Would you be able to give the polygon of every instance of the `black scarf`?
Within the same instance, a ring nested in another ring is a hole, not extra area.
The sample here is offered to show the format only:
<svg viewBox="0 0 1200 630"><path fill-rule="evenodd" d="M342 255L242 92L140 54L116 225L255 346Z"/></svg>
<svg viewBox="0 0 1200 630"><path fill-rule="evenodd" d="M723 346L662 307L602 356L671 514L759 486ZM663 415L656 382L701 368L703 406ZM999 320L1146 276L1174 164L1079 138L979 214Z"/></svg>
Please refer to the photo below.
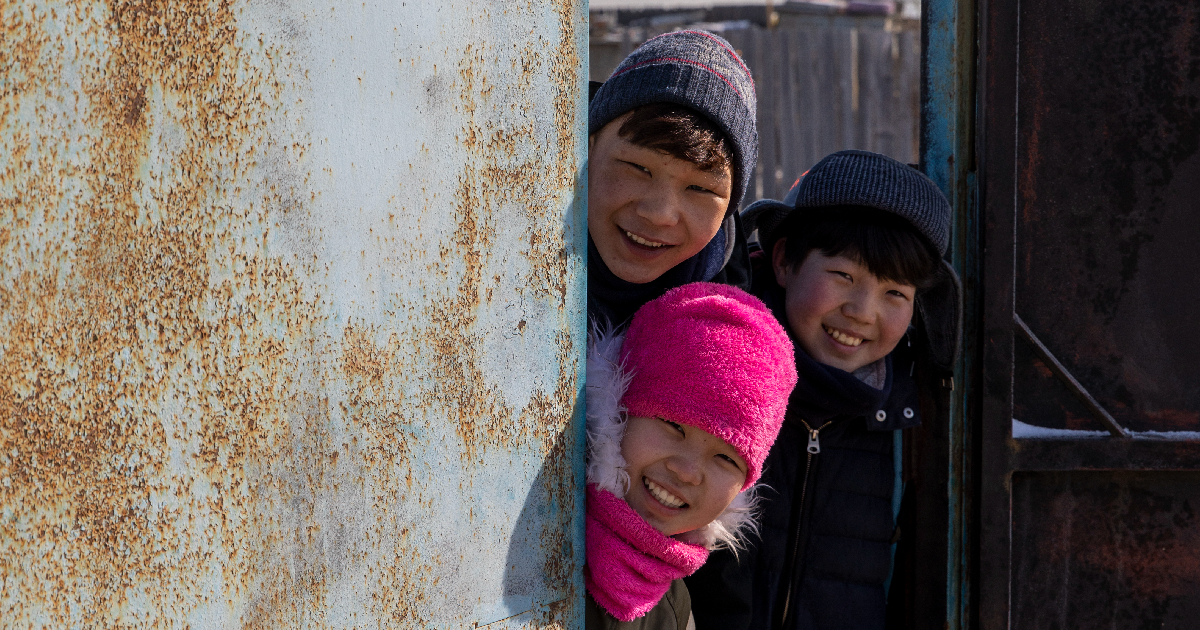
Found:
<svg viewBox="0 0 1200 630"><path fill-rule="evenodd" d="M883 406L890 393L893 377L891 355L885 356L887 375L883 389L876 389L865 383L851 373L817 362L797 345L795 349L797 371L799 379L796 387L790 396L787 411L788 417L796 416L805 420L814 430L837 416L849 416L856 417L872 414Z"/></svg>
<svg viewBox="0 0 1200 630"><path fill-rule="evenodd" d="M640 284L625 281L618 277L608 268L599 254L589 234L588 239L588 325L610 325L621 328L642 305L662 295L670 289L690 283L711 280L725 264L726 233L724 225L700 252L672 268L658 278L648 283Z"/></svg>

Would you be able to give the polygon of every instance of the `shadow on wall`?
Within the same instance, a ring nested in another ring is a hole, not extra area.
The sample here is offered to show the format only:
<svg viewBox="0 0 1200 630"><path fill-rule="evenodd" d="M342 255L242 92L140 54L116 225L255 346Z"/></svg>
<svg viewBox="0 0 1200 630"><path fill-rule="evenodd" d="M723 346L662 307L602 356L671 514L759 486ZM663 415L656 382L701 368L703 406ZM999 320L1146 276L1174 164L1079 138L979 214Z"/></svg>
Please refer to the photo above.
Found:
<svg viewBox="0 0 1200 630"><path fill-rule="evenodd" d="M582 627L583 620L584 500L586 434L585 387L579 386L568 423L550 444L515 522L507 551L501 589L500 618L480 621L477 627L499 628L510 627ZM586 255L586 229L587 160L585 155L574 181L575 196L562 224L565 243L574 244L572 251L582 258ZM580 307L575 320L581 334L573 335L576 345L580 382L585 377L584 364L586 294L583 290L586 267L585 258L578 263L567 264L567 269L578 269L580 277L568 282L568 286L579 287Z"/></svg>
<svg viewBox="0 0 1200 630"><path fill-rule="evenodd" d="M584 560L583 545L583 485L584 471L581 458L572 457L572 449L583 449L585 445L583 392L577 399L570 424L553 442L534 481L517 518L509 544L502 585L502 604L510 616L497 622L484 622L488 627L527 626L532 622L539 627L553 623L568 627L579 627L582 622L582 569ZM552 601L534 601L534 593L551 594ZM577 611L581 617L572 616Z"/></svg>

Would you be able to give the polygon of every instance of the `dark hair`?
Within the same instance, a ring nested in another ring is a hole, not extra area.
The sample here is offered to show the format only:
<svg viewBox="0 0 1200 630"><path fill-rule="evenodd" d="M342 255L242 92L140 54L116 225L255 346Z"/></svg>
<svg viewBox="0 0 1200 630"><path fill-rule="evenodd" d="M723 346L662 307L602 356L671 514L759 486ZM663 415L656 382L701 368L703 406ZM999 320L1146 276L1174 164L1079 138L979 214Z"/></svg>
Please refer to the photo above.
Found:
<svg viewBox="0 0 1200 630"><path fill-rule="evenodd" d="M924 288L932 281L937 270L939 259L936 248L907 220L893 213L862 206L834 206L819 208L805 208L794 210L774 232L775 238L786 237L784 257L788 269L800 266L811 251L819 249L824 256L845 256L856 260L878 278Z"/></svg>
<svg viewBox="0 0 1200 630"><path fill-rule="evenodd" d="M666 153L672 156L695 164L702 170L707 171L733 164L731 145L723 132L708 118L686 107L670 103L652 103L632 110L632 115L624 121L618 130L619 136L634 144Z"/></svg>

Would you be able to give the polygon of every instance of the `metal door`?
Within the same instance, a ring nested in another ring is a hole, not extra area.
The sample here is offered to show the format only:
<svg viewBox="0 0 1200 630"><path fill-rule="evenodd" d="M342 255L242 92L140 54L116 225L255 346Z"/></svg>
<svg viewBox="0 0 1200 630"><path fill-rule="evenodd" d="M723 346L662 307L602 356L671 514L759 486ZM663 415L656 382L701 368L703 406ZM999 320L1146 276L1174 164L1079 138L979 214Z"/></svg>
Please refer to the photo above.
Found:
<svg viewBox="0 0 1200 630"><path fill-rule="evenodd" d="M303 1L0 2L0 489L0 618L7 627L173 626L222 627L576 627L582 620L582 369L584 317L586 3L570 0L328 3Z"/></svg>
<svg viewBox="0 0 1200 630"><path fill-rule="evenodd" d="M925 0L922 4L922 40L920 168L937 183L950 202L953 211L950 259L963 282L963 347L952 374L945 374L919 362L917 370L922 393L921 426L905 432L903 469L909 489L900 511L894 581L889 596L889 627L962 629L971 626L978 583L974 571L974 552L977 547L977 465L979 333L979 228L976 191L975 129L976 17L974 0Z"/></svg>
<svg viewBox="0 0 1200 630"><path fill-rule="evenodd" d="M981 414L979 532L979 627L988 629L1115 628L1193 628L1200 610L1200 389L1195 374L1200 366L1200 222L1195 211L1200 194L1200 4L1174 1L1066 0L1059 2L989 0L980 3L979 129Z"/></svg>

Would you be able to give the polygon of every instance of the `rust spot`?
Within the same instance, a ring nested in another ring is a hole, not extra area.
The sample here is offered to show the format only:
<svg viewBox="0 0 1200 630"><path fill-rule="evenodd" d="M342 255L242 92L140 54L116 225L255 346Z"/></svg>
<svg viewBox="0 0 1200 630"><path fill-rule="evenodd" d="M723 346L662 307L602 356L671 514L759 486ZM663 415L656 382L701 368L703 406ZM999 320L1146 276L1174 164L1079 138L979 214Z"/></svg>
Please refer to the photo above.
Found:
<svg viewBox="0 0 1200 630"><path fill-rule="evenodd" d="M391 354L386 349L382 350L375 346L371 338L373 332L372 328L363 329L351 325L346 328L342 345L342 357L343 369L347 376L354 378L362 378L377 384L381 381L388 364L391 359Z"/></svg>
<svg viewBox="0 0 1200 630"><path fill-rule="evenodd" d="M1 96L5 127L19 139L13 153L28 166L0 173L0 189L13 192L0 200L3 260L20 262L3 268L0 346L0 505L17 508L14 519L0 519L0 574L27 578L9 582L3 597L5 620L19 624L37 617L56 625L98 626L184 618L211 597L234 598L245 589L261 593L271 607L252 606L245 621L294 618L282 611L299 597L319 605L328 569L313 561L293 572L282 566L277 550L289 544L312 551L316 512L304 507L312 487L342 464L328 431L328 400L299 400L298 358L311 353L312 330L327 316L307 298L292 269L265 254L267 207L280 205L276 192L256 188L255 170L269 144L264 123L281 95L269 49L257 57L240 50L233 5L227 2L113 2L104 6L72 5L52 20L31 10L12 23L17 39L13 81ZM150 145L148 130L154 125L171 129L171 144ZM291 506L296 523L281 523L269 505ZM42 94L48 106L23 110L22 97ZM81 76L78 92L64 77ZM228 591L207 592L206 580Z"/></svg>
<svg viewBox="0 0 1200 630"><path fill-rule="evenodd" d="M468 117L457 136L472 158L452 181L454 234L434 248L442 264L417 306L389 304L388 326L338 320L320 286L319 233L297 243L295 264L270 253L272 229L314 230L304 167L310 147L303 138L273 136L278 121L292 114L292 82L302 75L276 43L239 30L238 17L247 7L228 1L114 1L63 7L5 6L1 48L9 69L0 85L0 119L6 156L0 178L0 575L12 576L0 598L0 615L13 625L108 626L185 619L200 609L236 610L237 623L252 627L294 625L332 608L331 588L354 570L368 577L363 607L384 626L408 627L434 624L447 561L426 547L439 519L430 492L432 463L417 461L429 430L450 422L469 474L492 448L544 455L553 471L545 485L560 513L543 524L546 549L569 550L575 508L567 429L576 398L581 338L565 333L572 263L562 212L580 166L573 147L580 84L575 39L581 16L572 3L557 2L563 30L558 59L546 61L551 45L532 41L519 59L525 79L499 85L487 43L468 46L441 86ZM528 339L554 324L552 353L528 361L557 360L560 374L517 409L484 377L482 316L504 292L491 290L502 281L550 307L551 316L521 316L515 328ZM553 131L541 134L521 108L531 108L548 71L556 82ZM567 552L547 555L546 576L569 589L572 562ZM563 628L574 607L559 603L538 610L533 624ZM516 215L528 222L530 233L500 240L497 228ZM509 246L530 265L503 265ZM446 212L445 199L435 199L425 213Z"/></svg>
<svg viewBox="0 0 1200 630"><path fill-rule="evenodd" d="M145 104L145 98L143 94L139 92L133 94L129 100L126 110L124 120L124 125L128 127L141 123L141 118L142 110Z"/></svg>

